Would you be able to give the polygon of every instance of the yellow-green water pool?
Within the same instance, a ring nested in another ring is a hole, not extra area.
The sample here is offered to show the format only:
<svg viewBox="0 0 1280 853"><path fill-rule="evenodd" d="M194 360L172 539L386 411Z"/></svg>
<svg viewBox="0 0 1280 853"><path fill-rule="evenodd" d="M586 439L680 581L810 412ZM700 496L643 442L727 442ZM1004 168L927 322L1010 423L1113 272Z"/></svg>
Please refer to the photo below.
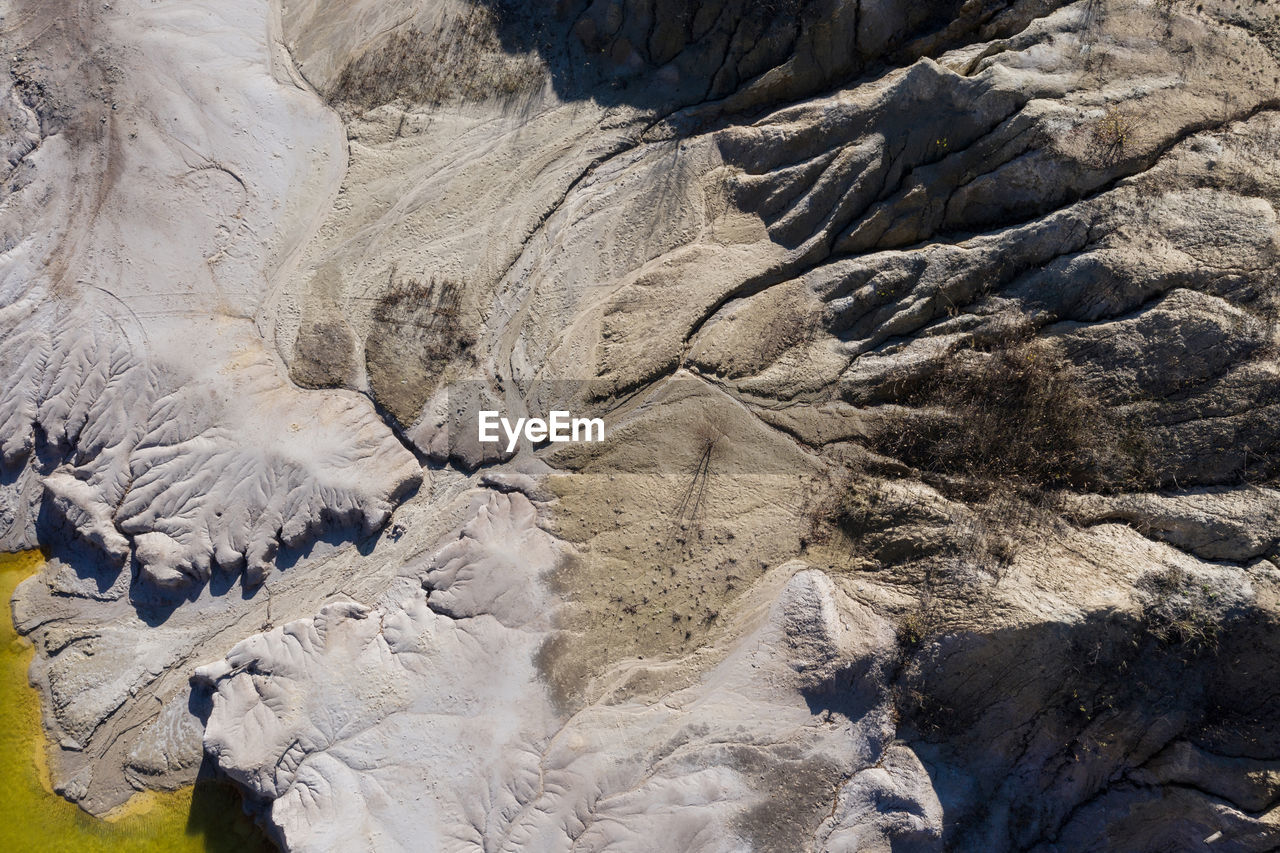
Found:
<svg viewBox="0 0 1280 853"><path fill-rule="evenodd" d="M236 792L223 783L205 782L171 793L138 794L107 821L94 818L50 791L46 759L47 742L41 723L38 693L27 682L27 672L33 653L32 645L14 631L8 604L17 584L40 568L43 559L38 552L0 555L0 600L5 606L0 622L0 851L7 853L201 853L215 852L266 853L274 848L242 810Z"/></svg>

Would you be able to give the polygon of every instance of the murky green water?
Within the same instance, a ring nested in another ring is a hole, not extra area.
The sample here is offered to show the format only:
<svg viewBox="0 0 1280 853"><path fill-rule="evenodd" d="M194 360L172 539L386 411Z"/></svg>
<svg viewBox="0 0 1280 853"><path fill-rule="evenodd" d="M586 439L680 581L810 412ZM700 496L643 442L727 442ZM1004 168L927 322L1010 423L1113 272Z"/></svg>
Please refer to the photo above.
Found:
<svg viewBox="0 0 1280 853"><path fill-rule="evenodd" d="M46 740L41 724L38 693L27 683L27 671L34 649L15 632L7 605L18 583L39 569L43 561L39 553L0 554L0 597L6 608L0 623L0 851L19 853L217 853L266 853L274 848L241 809L237 794L229 786L209 782L170 793L138 794L108 820L97 820L49 790Z"/></svg>

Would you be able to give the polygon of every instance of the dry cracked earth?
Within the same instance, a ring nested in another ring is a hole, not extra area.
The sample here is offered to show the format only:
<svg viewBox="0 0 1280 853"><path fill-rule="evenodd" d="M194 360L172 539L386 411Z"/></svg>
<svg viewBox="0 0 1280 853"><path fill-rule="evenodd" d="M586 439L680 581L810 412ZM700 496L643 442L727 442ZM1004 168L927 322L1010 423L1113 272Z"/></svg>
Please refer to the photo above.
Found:
<svg viewBox="0 0 1280 853"><path fill-rule="evenodd" d="M56 791L99 816L143 789L175 789L206 773L231 779L282 851L1262 851L1280 845L1280 5L1260 0L4 0L0 10L4 176L0 200L0 547L49 556L11 601L15 625L31 639ZM605 420L605 442L482 444L473 417L481 408L527 417L559 409Z"/></svg>

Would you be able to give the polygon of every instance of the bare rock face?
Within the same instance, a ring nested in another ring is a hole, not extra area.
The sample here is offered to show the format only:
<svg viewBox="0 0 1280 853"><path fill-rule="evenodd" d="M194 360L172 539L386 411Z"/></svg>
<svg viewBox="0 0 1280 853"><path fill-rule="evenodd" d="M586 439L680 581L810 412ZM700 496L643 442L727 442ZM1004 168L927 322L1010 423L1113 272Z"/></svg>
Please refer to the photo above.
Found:
<svg viewBox="0 0 1280 853"><path fill-rule="evenodd" d="M181 785L205 759L244 788L284 849L744 851L1273 849L1277 843L1276 621L1280 601L1277 402L1280 14L1273 5L1224 2L776 2L629 0L243 3L21 9L0 104L6 162L0 324L0 544L49 546L53 560L14 597L15 622L34 642L59 791L101 813L138 788ZM606 421L604 443L482 445L471 419L479 407L538 417L557 407Z"/></svg>
<svg viewBox="0 0 1280 853"><path fill-rule="evenodd" d="M366 400L345 392L304 392L290 382L255 316L343 173L344 147L339 123L289 70L272 37L268 3L192 4L164 8L129 2L85 8L72 4L19 3L9 10L4 49L11 60L3 94L7 167L3 196L4 259L0 263L0 375L0 540L7 548L46 546L60 557L18 594L16 621L42 650L32 678L44 688L46 719L62 749L53 769L55 786L97 813L120 803L136 786L173 786L193 778L200 761L200 722L186 710L185 655L238 619L232 597L217 617L168 620L173 608L241 577L246 591L265 581L281 548L297 552L322 536L347 539L375 532L421 477L420 467Z"/></svg>
<svg viewBox="0 0 1280 853"><path fill-rule="evenodd" d="M1039 850L1077 849L1101 842L1108 849L1138 849L1151 844L1173 848L1196 848L1219 831L1233 849L1263 850L1275 843L1278 830L1273 817L1275 762L1246 756L1275 755L1275 729L1269 714L1247 696L1262 685L1275 683L1267 649L1275 628L1265 610L1250 609L1221 623L1222 635L1212 651L1165 646L1125 619L1102 613L1074 624L950 637L927 649L905 679L910 691L903 732L932 774L943 811L956 823L949 840L958 849L981 849L984 845ZM1200 574L1179 593L1199 595L1198 585L1215 580ZM1226 662L1248 655L1247 676Z"/></svg>
<svg viewBox="0 0 1280 853"><path fill-rule="evenodd" d="M823 821L832 787L856 771L879 763L890 728L888 695L876 681L892 647L893 629L867 608L842 599L826 575L806 569L791 575L756 629L737 642L700 682L672 694L659 706L615 698L565 717L538 676L537 658L558 603L544 584L559 554L552 538L536 527L533 507L523 496L493 496L424 569L406 571L425 587L375 611L355 604L328 606L317 615L247 641L196 675L216 689L205 744L224 771L272 804L271 821L285 847L303 850L372 844L380 849L648 850L656 843L685 850L787 849L797 833L832 834L885 844L900 836L937 836L939 811L918 761L902 746L871 777L852 779L845 823L862 816L855 833L838 821ZM806 700L841 688L851 670L866 682L842 697L848 717L815 716Z"/></svg>
<svg viewBox="0 0 1280 853"><path fill-rule="evenodd" d="M119 565L136 556L145 582L168 588L207 580L213 565L246 571L250 583L260 583L281 543L294 546L332 526L374 529L386 520L393 502L420 478L415 462L363 401L345 395L301 393L282 376L252 321L262 298L308 224L312 200L326 197L341 172L342 147L336 124L308 93L272 76L273 48L261 23L265 5L167 13L124 5L79 16L34 6L12 48L21 53L9 95L18 125L6 203L6 246L0 363L11 378L0 399L5 469L32 468L46 484L47 508ZM166 29L182 34L166 48L137 49L131 41ZM35 508L19 509L6 535L15 540L35 525ZM200 62L225 66L229 84L225 90L196 71ZM256 18L261 22L231 40L202 37ZM198 130L183 121L195 111L202 116Z"/></svg>

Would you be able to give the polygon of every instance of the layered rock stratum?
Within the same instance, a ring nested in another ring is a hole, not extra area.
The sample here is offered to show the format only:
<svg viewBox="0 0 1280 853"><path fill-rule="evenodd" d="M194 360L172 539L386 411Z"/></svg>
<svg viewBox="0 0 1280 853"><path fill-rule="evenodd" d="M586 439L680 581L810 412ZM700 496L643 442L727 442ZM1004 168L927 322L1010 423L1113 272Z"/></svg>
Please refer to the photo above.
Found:
<svg viewBox="0 0 1280 853"><path fill-rule="evenodd" d="M3 11L5 180L0 195L0 545L44 548L50 561L12 600L15 625L32 639L57 791L100 815L141 789L177 787L206 772L231 778L283 850L483 851L1272 850L1280 843L1280 502L1279 411L1280 8L1266 2L1159 0L772 0L417 0L8 2ZM480 406L533 417L558 407L606 421L604 443L481 445L467 421Z"/></svg>

